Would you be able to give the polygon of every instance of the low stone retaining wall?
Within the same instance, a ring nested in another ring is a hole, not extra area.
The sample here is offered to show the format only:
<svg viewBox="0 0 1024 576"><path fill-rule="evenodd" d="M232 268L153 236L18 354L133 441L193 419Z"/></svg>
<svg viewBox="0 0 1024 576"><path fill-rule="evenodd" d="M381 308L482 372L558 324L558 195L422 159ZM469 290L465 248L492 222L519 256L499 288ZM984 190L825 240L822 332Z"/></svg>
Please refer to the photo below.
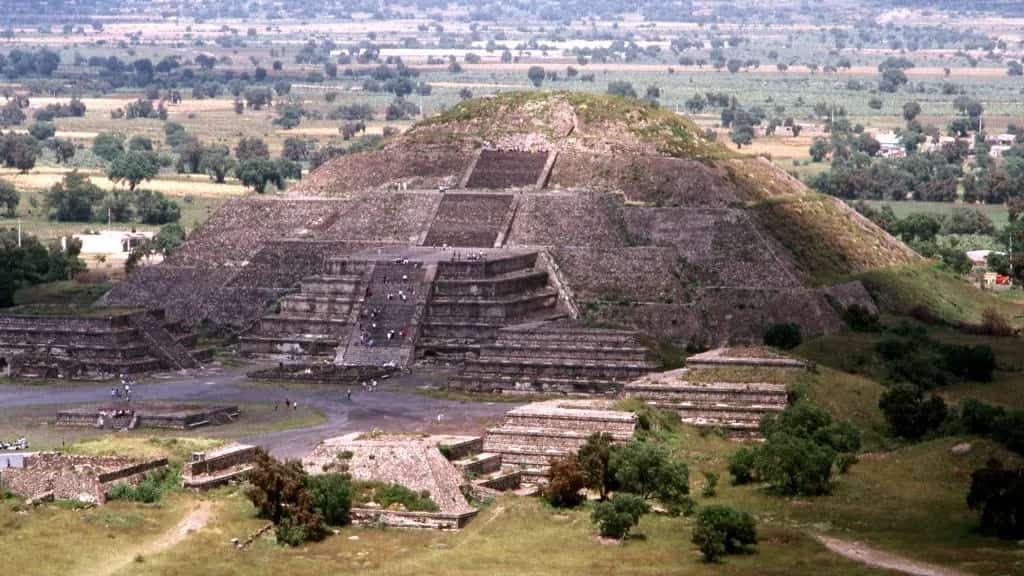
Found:
<svg viewBox="0 0 1024 576"><path fill-rule="evenodd" d="M352 508L350 513L353 524L367 526L380 525L399 528L423 528L445 530L457 530L462 528L477 514L475 510L458 514L449 514L437 512L415 512L360 508Z"/></svg>
<svg viewBox="0 0 1024 576"><path fill-rule="evenodd" d="M107 494L113 486L120 483L137 484L150 471L165 467L168 463L166 458L142 461L119 457L101 457L74 455L65 455L58 453L40 453L24 457L23 468L4 469L0 474L0 487L26 498L31 498L44 493L52 493L54 499L88 501L103 504L106 500Z"/></svg>

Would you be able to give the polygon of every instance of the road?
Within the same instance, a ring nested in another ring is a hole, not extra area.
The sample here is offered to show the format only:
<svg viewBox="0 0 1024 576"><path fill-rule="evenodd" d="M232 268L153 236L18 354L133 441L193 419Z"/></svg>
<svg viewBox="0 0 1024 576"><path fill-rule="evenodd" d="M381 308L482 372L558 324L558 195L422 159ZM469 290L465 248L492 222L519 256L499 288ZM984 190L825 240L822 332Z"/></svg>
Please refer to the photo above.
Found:
<svg viewBox="0 0 1024 576"><path fill-rule="evenodd" d="M279 458L304 457L320 440L350 432L377 428L390 432L416 432L481 434L487 422L499 421L503 414L516 405L508 402L460 402L429 397L416 393L416 388L437 378L434 373L414 373L381 380L375 392L367 392L358 386L352 388L353 396L350 402L346 397L346 387L334 385L278 385L248 382L245 375L247 368L214 367L186 373L165 373L155 375L133 387L133 398L139 401L170 401L203 404L280 403L282 411L286 400L317 409L325 415L327 422L316 426L267 433L238 440L263 446ZM64 385L0 385L0 408L97 403L109 401L110 383L75 383Z"/></svg>

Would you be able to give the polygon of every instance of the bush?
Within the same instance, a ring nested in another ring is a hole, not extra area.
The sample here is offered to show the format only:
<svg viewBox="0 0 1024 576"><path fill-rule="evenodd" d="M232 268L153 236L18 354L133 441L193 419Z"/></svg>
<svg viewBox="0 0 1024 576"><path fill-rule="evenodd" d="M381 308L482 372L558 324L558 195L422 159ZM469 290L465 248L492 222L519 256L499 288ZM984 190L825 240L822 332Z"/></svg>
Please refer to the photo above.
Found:
<svg viewBox="0 0 1024 576"><path fill-rule="evenodd" d="M610 464L620 489L645 499L655 498L663 504L673 516L692 510L693 503L689 496L688 468L685 463L672 457L664 444L634 440L618 448L613 452Z"/></svg>
<svg viewBox="0 0 1024 576"><path fill-rule="evenodd" d="M710 498L717 495L717 490L718 476L715 472L704 471L705 483L702 489L701 495L706 498Z"/></svg>
<svg viewBox="0 0 1024 576"><path fill-rule="evenodd" d="M809 439L785 433L776 433L756 450L756 468L760 479L770 485L772 489L783 495L820 495L829 493L831 489L831 475L835 452L830 448L819 444Z"/></svg>
<svg viewBox="0 0 1024 576"><path fill-rule="evenodd" d="M583 497L580 492L584 487L584 483L576 457L568 456L551 462L549 482L544 488L543 493L544 498L553 506L558 507L571 508L576 506L582 501Z"/></svg>
<svg viewBox="0 0 1024 576"><path fill-rule="evenodd" d="M799 325L794 323L781 323L770 326L766 332L763 341L765 345L785 350L789 350L801 344L802 340L801 330Z"/></svg>
<svg viewBox="0 0 1024 576"><path fill-rule="evenodd" d="M984 403L972 398L967 398L962 404L960 408L960 422L966 432L983 436L991 434L997 422L1005 416L1005 411L1002 407L992 406Z"/></svg>
<svg viewBox="0 0 1024 576"><path fill-rule="evenodd" d="M755 464L755 454L753 450L743 447L736 451L729 459L728 468L731 475L733 485L740 485L748 483L754 480Z"/></svg>
<svg viewBox="0 0 1024 576"><path fill-rule="evenodd" d="M358 504L364 504L372 501L386 509L400 506L407 511L435 512L439 510L438 506L430 499L430 494L425 492L419 494L402 485L379 482L359 482L353 486L355 493L354 501Z"/></svg>
<svg viewBox="0 0 1024 576"><path fill-rule="evenodd" d="M722 555L739 553L748 545L757 544L756 526L754 519L749 513L739 511L727 506L715 505L702 508L698 513L692 537L692 542L698 545L706 561L711 562L719 559Z"/></svg>
<svg viewBox="0 0 1024 576"><path fill-rule="evenodd" d="M577 453L577 458L580 472L585 487L598 492L602 501L604 500L608 492L616 488L614 471L611 467L611 457L613 449L613 437L607 433L593 433Z"/></svg>
<svg viewBox="0 0 1024 576"><path fill-rule="evenodd" d="M351 484L347 476L339 474L322 474L306 478L306 488L312 500L313 509L319 514L328 525L343 526L350 523L351 496Z"/></svg>
<svg viewBox="0 0 1024 576"><path fill-rule="evenodd" d="M854 304L844 309L842 315L843 322L852 330L862 332L877 332L881 329L878 316L859 304Z"/></svg>
<svg viewBox="0 0 1024 576"><path fill-rule="evenodd" d="M139 484L135 486L125 483L121 483L114 486L107 496L108 500L123 500L147 503L152 503L157 502L161 499L162 489L157 478L150 473Z"/></svg>
<svg viewBox="0 0 1024 576"><path fill-rule="evenodd" d="M980 526L983 533L996 536L1003 539L1014 540L1024 538L1024 469L1006 470L998 460L990 460L985 467L977 470L972 474L970 490L967 496L967 503L970 509L981 511Z"/></svg>
<svg viewBox="0 0 1024 576"><path fill-rule="evenodd" d="M926 398L921 388L912 384L896 384L889 388L879 399L879 407L882 411L893 432L896 436L908 439L917 439L942 425L947 415L947 408L945 402L939 396L933 396Z"/></svg>
<svg viewBox="0 0 1024 576"><path fill-rule="evenodd" d="M610 500L598 503L594 508L592 514L592 521L598 524L599 532L602 537L621 539L625 538L632 527L638 524L640 517L649 511L649 507L643 498L632 494L624 493L616 493Z"/></svg>

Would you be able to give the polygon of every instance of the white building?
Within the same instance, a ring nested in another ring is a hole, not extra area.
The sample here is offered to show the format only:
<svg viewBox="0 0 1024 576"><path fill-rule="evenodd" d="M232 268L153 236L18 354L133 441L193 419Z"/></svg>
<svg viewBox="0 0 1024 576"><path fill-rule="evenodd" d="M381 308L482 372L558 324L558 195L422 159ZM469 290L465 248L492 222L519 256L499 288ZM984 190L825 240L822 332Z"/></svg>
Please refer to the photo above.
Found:
<svg viewBox="0 0 1024 576"><path fill-rule="evenodd" d="M78 240L82 243L80 255L91 268L102 267L105 263L108 267L121 266L127 260L132 250L145 243L155 235L151 232L145 232L118 230L104 230L93 233L74 234L70 237ZM161 255L152 255L146 258L146 263L156 263L163 259ZM61 238L62 248L66 249L68 237Z"/></svg>

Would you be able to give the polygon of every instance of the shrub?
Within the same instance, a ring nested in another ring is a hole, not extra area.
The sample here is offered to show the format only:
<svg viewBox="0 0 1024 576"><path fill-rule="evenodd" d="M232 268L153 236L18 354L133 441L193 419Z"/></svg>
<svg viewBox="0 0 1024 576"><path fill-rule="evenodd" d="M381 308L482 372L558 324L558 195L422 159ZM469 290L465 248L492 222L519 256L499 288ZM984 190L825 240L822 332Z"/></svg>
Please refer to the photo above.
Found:
<svg viewBox="0 0 1024 576"><path fill-rule="evenodd" d="M709 498L716 496L717 492L718 475L715 473L706 471L704 472L705 482L701 493L702 497Z"/></svg>
<svg viewBox="0 0 1024 576"><path fill-rule="evenodd" d="M753 450L743 447L736 451L729 459L728 467L734 485L741 485L753 481L755 469L755 454Z"/></svg>
<svg viewBox="0 0 1024 576"><path fill-rule="evenodd" d="M881 328L877 314L874 314L865 307L858 304L854 304L845 308L842 314L842 318L845 324L852 330L862 332L878 332Z"/></svg>
<svg viewBox="0 0 1024 576"><path fill-rule="evenodd" d="M150 503L158 502L161 497L162 490L158 479L149 473L138 485L134 486L130 484L124 483L116 484L106 497L110 500L123 500Z"/></svg>
<svg viewBox="0 0 1024 576"><path fill-rule="evenodd" d="M910 439L916 439L937 428L945 421L947 414L947 408L945 403L939 396L933 396L926 398L920 387L912 384L896 384L889 388L879 399L879 407L882 411L894 434L899 437Z"/></svg>
<svg viewBox="0 0 1024 576"><path fill-rule="evenodd" d="M990 460L985 467L977 470L972 475L970 489L967 496L967 503L971 510L981 510L980 526L983 533L992 535L1005 539L1015 540L1024 538L1024 469L1006 470L998 460Z"/></svg>
<svg viewBox="0 0 1024 576"><path fill-rule="evenodd" d="M1005 411L1002 407L992 406L984 403L972 398L967 398L962 404L960 408L960 421L963 427L967 432L984 436L991 434L997 422L1005 416Z"/></svg>
<svg viewBox="0 0 1024 576"><path fill-rule="evenodd" d="M340 474L322 474L306 478L306 488L312 500L313 509L319 514L328 525L339 526L347 525L350 521L351 495L351 485L348 477Z"/></svg>
<svg viewBox="0 0 1024 576"><path fill-rule="evenodd" d="M727 506L715 505L702 508L698 513L692 537L692 542L698 545L706 561L711 562L719 559L722 555L739 553L748 545L757 544L756 526L754 519L749 513L739 511Z"/></svg>
<svg viewBox="0 0 1024 576"><path fill-rule="evenodd" d="M645 499L635 495L626 493L616 493L611 499L597 504L594 508L592 514L592 521L598 524L599 532L602 537L621 539L625 538L632 527L638 524L640 517L650 511Z"/></svg>
<svg viewBox="0 0 1024 576"><path fill-rule="evenodd" d="M765 345L785 350L794 348L802 343L802 338L800 326L794 323L781 323L770 326L766 332L763 340Z"/></svg>
<svg viewBox="0 0 1024 576"><path fill-rule="evenodd" d="M584 487L584 481L579 469L577 459L571 455L551 462L549 483L544 487L543 496L552 506L569 508L577 506L583 498L580 492Z"/></svg>
<svg viewBox="0 0 1024 576"><path fill-rule="evenodd" d="M353 499L358 505L373 501L385 509L400 506L408 511L436 512L440 509L430 498L429 492L419 494L404 486L396 484L390 484L382 482L360 482L354 485L355 496Z"/></svg>
<svg viewBox="0 0 1024 576"><path fill-rule="evenodd" d="M604 500L608 492L616 487L614 472L610 464L613 448L613 437L607 433L593 433L577 453L580 473L584 483L584 487L598 491L601 499Z"/></svg>
<svg viewBox="0 0 1024 576"><path fill-rule="evenodd" d="M759 479L771 485L772 489L783 495L816 495L827 494L831 488L831 474L835 453L830 447L821 445L809 439L785 433L776 433L756 450L756 467Z"/></svg>
<svg viewBox="0 0 1024 576"><path fill-rule="evenodd" d="M666 506L670 514L677 515L692 510L693 503L689 496L688 468L685 463L672 457L665 445L652 442L633 440L612 452L611 467L614 471L616 482L621 490L635 494L644 499L655 498Z"/></svg>

